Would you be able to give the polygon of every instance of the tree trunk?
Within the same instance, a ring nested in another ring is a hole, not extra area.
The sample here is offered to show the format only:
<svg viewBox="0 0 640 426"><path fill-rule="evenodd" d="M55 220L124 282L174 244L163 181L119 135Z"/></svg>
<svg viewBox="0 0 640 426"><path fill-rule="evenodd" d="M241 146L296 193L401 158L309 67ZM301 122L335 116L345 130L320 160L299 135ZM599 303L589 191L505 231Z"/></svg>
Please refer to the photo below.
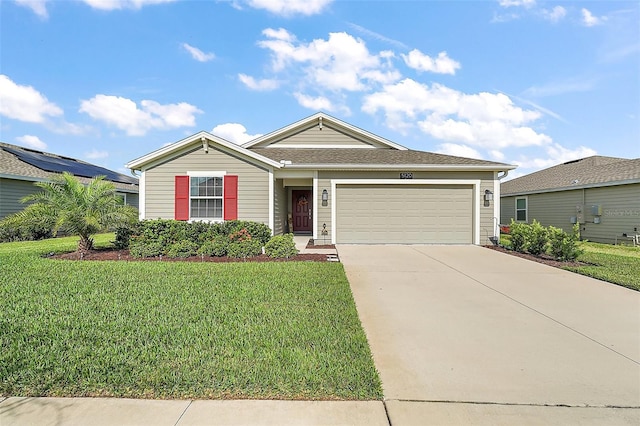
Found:
<svg viewBox="0 0 640 426"><path fill-rule="evenodd" d="M80 239L78 243L78 252L85 253L86 253L93 249L93 239L87 236L80 236Z"/></svg>

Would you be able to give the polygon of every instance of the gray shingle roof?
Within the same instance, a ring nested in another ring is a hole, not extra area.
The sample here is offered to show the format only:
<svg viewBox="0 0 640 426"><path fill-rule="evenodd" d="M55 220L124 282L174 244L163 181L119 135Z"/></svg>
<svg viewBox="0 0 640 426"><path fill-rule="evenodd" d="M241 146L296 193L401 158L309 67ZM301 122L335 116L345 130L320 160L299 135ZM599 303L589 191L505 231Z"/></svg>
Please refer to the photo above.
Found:
<svg viewBox="0 0 640 426"><path fill-rule="evenodd" d="M600 156L593 156L558 165L505 182L501 184L501 192L502 196L546 191L574 189L586 186L608 185L618 182L640 181L640 158L634 159L628 159Z"/></svg>
<svg viewBox="0 0 640 426"><path fill-rule="evenodd" d="M352 165L365 166L369 165L378 166L405 166L409 165L430 166L479 166L485 168L493 167L497 170L511 169L515 166L488 161L413 150L375 149L341 148L250 148L251 151L273 160L278 161L284 160L291 161L293 165L318 165L327 166Z"/></svg>
<svg viewBox="0 0 640 426"><path fill-rule="evenodd" d="M16 145L0 142L0 176L10 177L17 179L23 178L28 181L49 180L60 174L54 172L46 171L20 160L18 157L2 148L6 147L12 150L36 153L50 157L54 159L59 158L76 161L78 164L93 165L90 163L36 150L28 149ZM117 189L125 190L129 192L138 192L138 185L129 183L113 182ZM87 177L78 176L78 179L84 183L88 183L91 179ZM132 179L131 177L117 173L124 180Z"/></svg>

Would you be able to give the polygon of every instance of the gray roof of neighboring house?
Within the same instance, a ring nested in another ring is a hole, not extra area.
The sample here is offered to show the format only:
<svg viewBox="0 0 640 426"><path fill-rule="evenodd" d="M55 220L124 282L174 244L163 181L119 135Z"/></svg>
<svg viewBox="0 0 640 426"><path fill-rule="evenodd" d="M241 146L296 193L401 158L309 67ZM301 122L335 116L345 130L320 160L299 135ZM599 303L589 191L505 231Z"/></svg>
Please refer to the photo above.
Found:
<svg viewBox="0 0 640 426"><path fill-rule="evenodd" d="M72 158L0 142L0 177L31 181L41 181L50 180L62 172L47 171L51 168L62 169L68 164L71 169L75 169L77 177L84 183L88 183L92 177L99 175L108 175L118 190L130 192L138 192L138 183L136 178L115 172L96 165ZM82 173L93 176L82 176L77 170L83 170L88 173ZM26 161L35 162L39 167ZM24 156L21 161L20 156Z"/></svg>
<svg viewBox="0 0 640 426"><path fill-rule="evenodd" d="M410 166L459 167L476 167L499 170L508 170L516 167L507 164L488 161L413 150L341 148L248 148L253 152L276 161L291 161L291 166L320 166L328 168L335 166L386 166L391 167L395 166L404 167Z"/></svg>
<svg viewBox="0 0 640 426"><path fill-rule="evenodd" d="M576 189L585 187L606 186L616 184L640 182L640 158L634 159L629 159L601 156L592 156L558 165L505 182L501 184L501 196Z"/></svg>

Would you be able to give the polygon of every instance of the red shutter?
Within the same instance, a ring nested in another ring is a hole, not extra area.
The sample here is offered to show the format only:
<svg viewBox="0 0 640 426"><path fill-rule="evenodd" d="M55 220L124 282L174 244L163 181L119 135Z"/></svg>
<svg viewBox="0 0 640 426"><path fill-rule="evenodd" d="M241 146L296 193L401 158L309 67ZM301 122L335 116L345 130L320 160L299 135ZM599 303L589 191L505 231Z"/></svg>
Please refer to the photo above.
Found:
<svg viewBox="0 0 640 426"><path fill-rule="evenodd" d="M176 220L189 220L189 199L190 181L189 176L175 176L175 203L174 216Z"/></svg>
<svg viewBox="0 0 640 426"><path fill-rule="evenodd" d="M224 178L224 214L223 216L224 220L236 220L238 217L238 207L237 203L238 193L238 176L230 175L225 175Z"/></svg>

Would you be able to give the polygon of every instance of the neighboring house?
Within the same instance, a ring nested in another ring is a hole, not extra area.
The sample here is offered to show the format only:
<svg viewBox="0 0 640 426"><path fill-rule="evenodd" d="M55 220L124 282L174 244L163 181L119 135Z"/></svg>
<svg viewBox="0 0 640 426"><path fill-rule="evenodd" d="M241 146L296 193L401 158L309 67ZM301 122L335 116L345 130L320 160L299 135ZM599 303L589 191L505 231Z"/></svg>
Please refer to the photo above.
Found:
<svg viewBox="0 0 640 426"><path fill-rule="evenodd" d="M80 160L0 142L0 219L8 215L22 210L26 206L19 201L26 195L41 191L33 182L49 181L66 170L78 177L81 182L88 183L94 176L105 175L106 179L112 181L127 204L138 207L138 180L133 177L124 175Z"/></svg>
<svg viewBox="0 0 640 426"><path fill-rule="evenodd" d="M499 174L516 167L500 163L411 150L325 114L318 113L240 146L206 132L201 132L129 162L126 167L140 171L140 219L169 218L173 219L218 221L236 219L257 221L269 225L275 234L291 232L310 236L321 243L431 243L486 244L496 234L499 212Z"/></svg>
<svg viewBox="0 0 640 426"><path fill-rule="evenodd" d="M640 233L640 158L628 159L599 156L598 155L562 164L502 183L501 188L501 223L508 224L512 220L530 223L535 219L545 226L553 226L571 232L574 223L580 223L581 237L587 240L605 243L613 243L621 239Z"/></svg>

